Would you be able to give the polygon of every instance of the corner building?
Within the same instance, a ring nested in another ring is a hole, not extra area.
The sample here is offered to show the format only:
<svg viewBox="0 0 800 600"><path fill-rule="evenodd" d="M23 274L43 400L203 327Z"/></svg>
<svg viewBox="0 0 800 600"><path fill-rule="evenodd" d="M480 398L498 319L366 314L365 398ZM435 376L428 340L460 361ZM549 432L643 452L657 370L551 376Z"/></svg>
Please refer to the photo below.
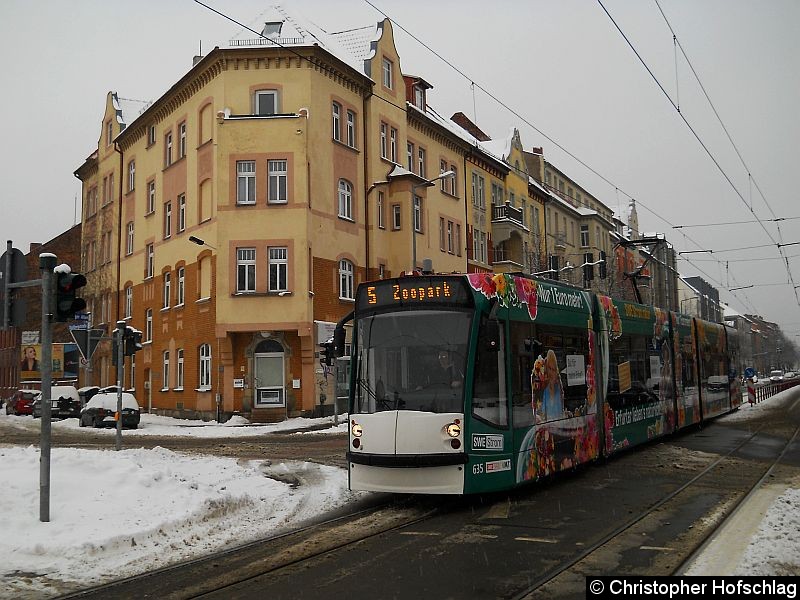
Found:
<svg viewBox="0 0 800 600"><path fill-rule="evenodd" d="M464 185L465 144L449 141L453 134L410 126L406 98L415 97L424 107L427 84L418 78L403 78L388 19L376 27L330 35L286 15L267 25L262 39L244 40L197 58L191 70L149 106L135 105L109 92L97 148L75 172L83 183L82 267L89 281L86 294L95 327L102 322L110 332L119 318L143 332L144 349L126 363L126 386L134 390L142 408L182 417L212 418L218 413L243 414L255 421L277 421L288 415L319 415L333 412L334 376L318 363L319 343L329 339L334 324L352 310L357 284L367 278L390 277L432 261L436 272L466 271ZM112 383L116 378L108 356L99 355L95 382ZM430 184L445 163L456 175Z"/></svg>

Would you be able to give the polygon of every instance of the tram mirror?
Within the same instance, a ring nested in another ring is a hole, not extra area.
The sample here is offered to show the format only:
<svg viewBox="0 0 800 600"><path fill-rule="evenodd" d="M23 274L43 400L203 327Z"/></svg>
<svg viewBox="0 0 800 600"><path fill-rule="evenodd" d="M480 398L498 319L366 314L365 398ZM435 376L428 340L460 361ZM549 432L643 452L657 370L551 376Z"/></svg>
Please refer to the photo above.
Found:
<svg viewBox="0 0 800 600"><path fill-rule="evenodd" d="M500 351L500 333L499 322L495 320L489 320L485 322L484 333L484 337L483 337L487 350L494 351Z"/></svg>

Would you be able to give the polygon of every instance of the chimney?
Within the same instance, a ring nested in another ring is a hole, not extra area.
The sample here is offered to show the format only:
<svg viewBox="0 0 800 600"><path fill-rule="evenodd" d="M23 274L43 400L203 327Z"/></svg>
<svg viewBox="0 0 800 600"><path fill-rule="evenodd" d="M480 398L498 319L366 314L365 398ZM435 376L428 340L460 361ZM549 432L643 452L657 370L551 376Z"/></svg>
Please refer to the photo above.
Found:
<svg viewBox="0 0 800 600"><path fill-rule="evenodd" d="M533 147L531 151L533 154L540 155L540 156L543 155L543 151L542 147Z"/></svg>
<svg viewBox="0 0 800 600"><path fill-rule="evenodd" d="M480 141L489 141L492 139L486 134L465 115L461 112L456 112L451 118L452 121L468 132L474 137Z"/></svg>

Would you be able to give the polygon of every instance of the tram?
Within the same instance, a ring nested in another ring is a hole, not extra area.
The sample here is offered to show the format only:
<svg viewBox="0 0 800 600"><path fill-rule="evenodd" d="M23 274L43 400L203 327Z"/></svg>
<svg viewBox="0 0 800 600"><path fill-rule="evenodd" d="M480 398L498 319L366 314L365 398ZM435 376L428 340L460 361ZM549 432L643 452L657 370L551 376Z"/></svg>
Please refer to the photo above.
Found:
<svg viewBox="0 0 800 600"><path fill-rule="evenodd" d="M523 275L478 273L463 275L420 275L362 283L358 288L353 315L348 451L349 489L424 494L474 494L514 488L624 450L737 408L741 400L735 363L730 357L735 340L721 325L643 305L621 301L556 282ZM345 319L337 325L335 336L337 354L343 354Z"/></svg>

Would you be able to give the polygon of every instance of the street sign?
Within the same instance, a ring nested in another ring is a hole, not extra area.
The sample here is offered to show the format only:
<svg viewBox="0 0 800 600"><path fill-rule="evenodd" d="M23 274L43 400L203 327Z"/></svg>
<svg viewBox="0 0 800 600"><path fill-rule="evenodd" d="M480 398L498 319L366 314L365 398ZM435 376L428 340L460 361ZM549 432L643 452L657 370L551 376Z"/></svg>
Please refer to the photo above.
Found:
<svg viewBox="0 0 800 600"><path fill-rule="evenodd" d="M81 327L70 326L70 332L83 358L89 361L95 351L98 343L103 338L104 330L100 329L89 329Z"/></svg>
<svg viewBox="0 0 800 600"><path fill-rule="evenodd" d="M84 312L80 312L75 314L74 320L77 321L81 322L88 323L89 318L89 314Z"/></svg>
<svg viewBox="0 0 800 600"><path fill-rule="evenodd" d="M749 379L755 377L756 373L755 369L751 367L749 367L745 369L744 374L745 378Z"/></svg>

